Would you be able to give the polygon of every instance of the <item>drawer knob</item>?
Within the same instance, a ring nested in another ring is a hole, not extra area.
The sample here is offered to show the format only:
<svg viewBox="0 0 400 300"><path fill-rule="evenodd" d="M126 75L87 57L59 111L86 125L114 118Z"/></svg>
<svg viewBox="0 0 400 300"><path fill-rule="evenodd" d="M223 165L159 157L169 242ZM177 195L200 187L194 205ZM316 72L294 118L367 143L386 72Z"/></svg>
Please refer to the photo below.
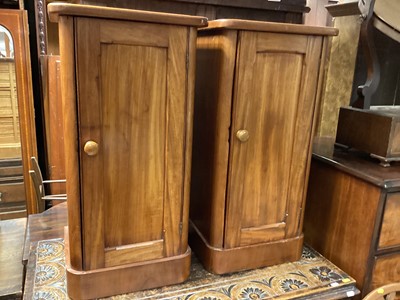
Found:
<svg viewBox="0 0 400 300"><path fill-rule="evenodd" d="M244 143L245 142L249 139L249 132L246 130L239 130L236 132L236 136L240 142Z"/></svg>
<svg viewBox="0 0 400 300"><path fill-rule="evenodd" d="M84 151L87 155L91 156L95 156L98 152L99 147L97 142L91 141L87 141L84 146Z"/></svg>

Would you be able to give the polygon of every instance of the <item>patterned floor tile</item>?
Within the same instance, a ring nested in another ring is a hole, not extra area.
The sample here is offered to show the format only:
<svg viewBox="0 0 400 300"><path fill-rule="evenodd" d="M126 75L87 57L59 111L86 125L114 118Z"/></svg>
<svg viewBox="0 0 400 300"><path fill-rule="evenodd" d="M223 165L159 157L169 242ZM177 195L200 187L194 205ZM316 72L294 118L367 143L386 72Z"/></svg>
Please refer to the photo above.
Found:
<svg viewBox="0 0 400 300"><path fill-rule="evenodd" d="M186 300L225 300L229 299L244 300L282 298L300 298L304 295L311 292L328 290L333 286L337 287L354 284L354 280L315 251L305 245L301 260L295 262L264 268L220 276L209 273L208 274L194 256L193 258L191 274L188 280L181 284L106 298L114 300L143 299ZM33 299L67 299L65 271L64 243L62 239L39 241L36 251L36 263L33 295Z"/></svg>

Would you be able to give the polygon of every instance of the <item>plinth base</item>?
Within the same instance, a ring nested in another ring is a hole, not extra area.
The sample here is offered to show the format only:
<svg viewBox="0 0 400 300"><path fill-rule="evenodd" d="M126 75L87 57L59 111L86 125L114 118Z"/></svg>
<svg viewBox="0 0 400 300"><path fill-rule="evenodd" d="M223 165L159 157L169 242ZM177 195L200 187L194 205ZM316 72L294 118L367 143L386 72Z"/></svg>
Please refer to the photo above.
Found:
<svg viewBox="0 0 400 300"><path fill-rule="evenodd" d="M191 229L189 239L189 243L197 256L207 270L215 274L223 274L274 265L283 263L296 261L300 259L302 253L303 241L303 235L294 238L246 246L228 249L216 248L209 245L203 236L194 224L190 221Z"/></svg>
<svg viewBox="0 0 400 300"><path fill-rule="evenodd" d="M135 263L112 267L86 271L78 271L73 269L70 264L70 258L68 241L68 235L65 234L66 275L67 279L67 288L68 296L73 299L92 299L126 293L180 283L184 281L188 278L190 272L191 254L191 250L189 246L185 254L154 260Z"/></svg>
<svg viewBox="0 0 400 300"><path fill-rule="evenodd" d="M336 143L363 151L380 160L382 166L389 166L390 162L400 160L400 106L386 106L384 107L378 107L371 109L365 110L349 107L344 107L340 109L336 139Z"/></svg>

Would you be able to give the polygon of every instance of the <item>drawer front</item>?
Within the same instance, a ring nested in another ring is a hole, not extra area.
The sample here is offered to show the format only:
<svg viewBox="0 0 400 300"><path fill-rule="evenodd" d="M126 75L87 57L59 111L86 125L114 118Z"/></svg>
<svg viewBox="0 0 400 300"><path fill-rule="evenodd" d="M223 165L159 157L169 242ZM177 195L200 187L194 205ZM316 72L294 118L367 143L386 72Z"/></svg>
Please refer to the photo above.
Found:
<svg viewBox="0 0 400 300"><path fill-rule="evenodd" d="M25 194L23 182L18 183L0 184L0 203L20 202L25 200Z"/></svg>
<svg viewBox="0 0 400 300"><path fill-rule="evenodd" d="M375 260L372 274L372 278L371 283L368 289L368 292L374 289L389 283L400 282L400 253L395 253L393 254L387 255L375 258Z"/></svg>
<svg viewBox="0 0 400 300"><path fill-rule="evenodd" d="M397 246L400 246L400 193L392 193L387 195L381 230L378 247L379 249Z"/></svg>
<svg viewBox="0 0 400 300"><path fill-rule="evenodd" d="M26 207L26 202L24 201L22 202L16 202L0 204L0 220L5 220L19 218L25 217L27 216Z"/></svg>

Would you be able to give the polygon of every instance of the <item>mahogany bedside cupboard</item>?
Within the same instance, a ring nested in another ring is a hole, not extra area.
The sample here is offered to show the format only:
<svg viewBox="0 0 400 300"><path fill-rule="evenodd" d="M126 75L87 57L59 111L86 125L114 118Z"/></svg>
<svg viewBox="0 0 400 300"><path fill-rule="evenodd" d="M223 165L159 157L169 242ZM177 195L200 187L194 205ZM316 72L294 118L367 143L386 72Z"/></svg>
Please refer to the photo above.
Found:
<svg viewBox="0 0 400 300"><path fill-rule="evenodd" d="M301 254L303 241L302 221L311 153L311 141L318 103L327 37L338 32L333 28L239 20L218 20L209 22L209 27L198 32L197 47L196 84L190 217L191 223L190 245L208 270L219 274L299 260Z"/></svg>
<svg viewBox="0 0 400 300"><path fill-rule="evenodd" d="M393 162L391 167L385 168L379 165L379 159L372 159L365 153L333 147L334 140L324 139L318 139L314 146L304 223L304 229L305 241L327 258L355 279L361 292L361 297L365 297L369 292L384 285L395 282L400 282L400 163Z"/></svg>
<svg viewBox="0 0 400 300"><path fill-rule="evenodd" d="M184 281L189 274L191 252L187 242L192 138L195 52L197 27L207 25L207 18L92 6L53 3L48 6L50 18L59 23L60 44L66 161L67 195L68 200L67 279L69 296L73 298L95 298L166 285Z"/></svg>

